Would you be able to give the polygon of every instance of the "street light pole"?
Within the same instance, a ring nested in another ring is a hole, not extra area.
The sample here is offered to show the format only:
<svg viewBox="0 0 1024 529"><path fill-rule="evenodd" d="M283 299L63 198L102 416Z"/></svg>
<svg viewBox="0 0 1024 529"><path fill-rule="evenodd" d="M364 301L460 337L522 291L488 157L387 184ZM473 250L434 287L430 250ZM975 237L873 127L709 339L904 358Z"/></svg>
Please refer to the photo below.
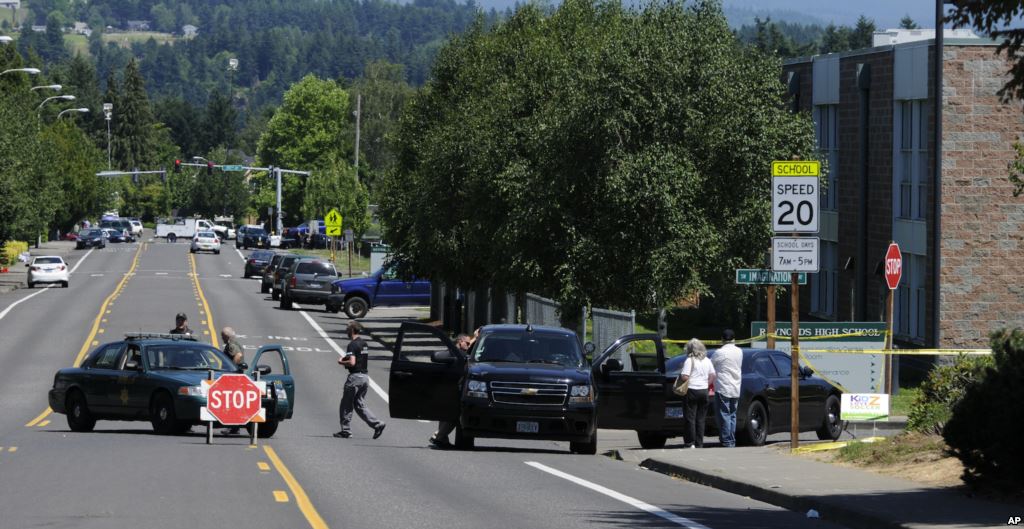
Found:
<svg viewBox="0 0 1024 529"><path fill-rule="evenodd" d="M357 94L357 108L354 114L356 118L355 153L355 174L357 182L359 182L359 156L360 136L361 114L361 94Z"/></svg>
<svg viewBox="0 0 1024 529"><path fill-rule="evenodd" d="M74 108L66 109L58 113L56 120L58 119L63 115L70 112L79 113L87 113L91 110L84 108Z"/></svg>
<svg viewBox="0 0 1024 529"><path fill-rule="evenodd" d="M103 112L104 112L107 129L107 143L108 165L108 170L112 169L111 160L111 127L112 111L113 107L112 103L103 103Z"/></svg>
<svg viewBox="0 0 1024 529"><path fill-rule="evenodd" d="M43 100L37 108L37 111L41 110L44 105L48 102L54 100L65 100L69 101L77 99L74 95L58 95L56 96L52 96L47 98Z"/></svg>

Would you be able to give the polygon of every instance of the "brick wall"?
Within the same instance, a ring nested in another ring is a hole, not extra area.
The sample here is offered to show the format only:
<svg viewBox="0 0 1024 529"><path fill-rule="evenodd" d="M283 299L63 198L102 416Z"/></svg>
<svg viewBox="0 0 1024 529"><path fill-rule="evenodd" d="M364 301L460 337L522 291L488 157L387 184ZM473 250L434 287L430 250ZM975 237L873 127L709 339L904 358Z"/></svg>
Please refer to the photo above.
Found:
<svg viewBox="0 0 1024 529"><path fill-rule="evenodd" d="M987 345L987 333L1004 326L1024 326L1024 285L1017 270L1024 257L1024 197L1014 199L1006 165L1014 159L1013 143L1024 136L1024 116L1020 102L1002 103L996 93L1005 83L1008 66L1002 56L995 56L993 46L947 46L944 51L944 73L941 288L940 330L942 347L983 347Z"/></svg>

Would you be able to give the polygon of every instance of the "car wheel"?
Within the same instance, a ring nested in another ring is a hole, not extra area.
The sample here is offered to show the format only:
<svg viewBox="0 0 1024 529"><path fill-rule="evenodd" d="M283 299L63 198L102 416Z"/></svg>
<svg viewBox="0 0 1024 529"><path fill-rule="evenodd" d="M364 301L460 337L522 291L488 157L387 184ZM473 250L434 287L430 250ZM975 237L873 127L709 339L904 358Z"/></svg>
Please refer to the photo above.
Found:
<svg viewBox="0 0 1024 529"><path fill-rule="evenodd" d="M68 426L72 431L79 432L88 432L93 430L95 426L96 420L92 415L88 408L84 395L79 390L72 390L68 395L66 405L66 414Z"/></svg>
<svg viewBox="0 0 1024 529"><path fill-rule="evenodd" d="M816 432L819 440L830 440L834 441L839 439L843 430L843 423L840 417L840 402L838 397L834 395L829 395L825 404L825 414L821 425Z"/></svg>
<svg viewBox="0 0 1024 529"><path fill-rule="evenodd" d="M762 446L766 441L769 423L769 417L767 411L764 406L760 401L755 400L750 403L743 431L740 437L744 444L752 446Z"/></svg>
<svg viewBox="0 0 1024 529"><path fill-rule="evenodd" d="M172 397L168 393L160 392L153 399L150 409L150 421L155 432L164 435L170 435L180 431L181 426L177 420Z"/></svg>
<svg viewBox="0 0 1024 529"><path fill-rule="evenodd" d="M31 289L35 287L35 283L31 281L28 281L27 284L28 288Z"/></svg>
<svg viewBox="0 0 1024 529"><path fill-rule="evenodd" d="M219 255L220 254L220 250L215 250L214 253L215 255Z"/></svg>
<svg viewBox="0 0 1024 529"><path fill-rule="evenodd" d="M171 243L175 243L177 238L176 234L172 233L171 233L167 235L167 241Z"/></svg>
<svg viewBox="0 0 1024 529"><path fill-rule="evenodd" d="M243 272L243 279L247 279L251 276L250 275L247 270Z"/></svg>
<svg viewBox="0 0 1024 529"><path fill-rule="evenodd" d="M197 251L193 248L190 248L190 253L195 254L196 252Z"/></svg>
<svg viewBox="0 0 1024 529"><path fill-rule="evenodd" d="M271 289L271 294L272 300L276 301L280 299L280 291L277 289L273 289L272 291Z"/></svg>
<svg viewBox="0 0 1024 529"><path fill-rule="evenodd" d="M69 286L69 282L67 281L62 281L62 288L68 288Z"/></svg>
<svg viewBox="0 0 1024 529"><path fill-rule="evenodd" d="M326 306L326 311L337 314L340 310L340 308L336 305L328 303Z"/></svg>
<svg viewBox="0 0 1024 529"><path fill-rule="evenodd" d="M269 419L265 422L260 424L257 430L257 438L271 438L276 432L279 425L279 421ZM246 429L250 436L252 435L253 422L246 425Z"/></svg>
<svg viewBox="0 0 1024 529"><path fill-rule="evenodd" d="M597 452L597 432L596 429L588 441L570 442L570 452L578 454L591 455L595 455Z"/></svg>
<svg viewBox="0 0 1024 529"><path fill-rule="evenodd" d="M282 295L280 299L280 309L292 309L292 302L291 298L286 295Z"/></svg>
<svg viewBox="0 0 1024 529"><path fill-rule="evenodd" d="M368 302L363 298L358 296L354 296L345 301L344 309L349 318L353 319L357 319L365 317L368 311Z"/></svg>
<svg viewBox="0 0 1024 529"><path fill-rule="evenodd" d="M473 450L475 445L475 438L465 433L461 427L456 427L455 434L455 447L460 450Z"/></svg>
<svg viewBox="0 0 1024 529"><path fill-rule="evenodd" d="M657 449L664 448L668 436L654 432L646 432L638 431L637 434L639 442L642 448L647 449Z"/></svg>
<svg viewBox="0 0 1024 529"><path fill-rule="evenodd" d="M260 293L261 293L265 294L269 292L269 286L266 285L261 282Z"/></svg>

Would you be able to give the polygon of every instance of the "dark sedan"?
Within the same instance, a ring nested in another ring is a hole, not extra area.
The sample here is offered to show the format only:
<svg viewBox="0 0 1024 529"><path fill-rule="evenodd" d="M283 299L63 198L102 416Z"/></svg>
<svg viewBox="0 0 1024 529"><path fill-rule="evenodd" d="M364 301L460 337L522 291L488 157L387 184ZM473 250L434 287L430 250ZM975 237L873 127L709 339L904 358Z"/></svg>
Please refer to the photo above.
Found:
<svg viewBox="0 0 1024 529"><path fill-rule="evenodd" d="M79 233L79 237L76 242L76 249L95 248L105 248L107 240L103 230L96 228L83 230Z"/></svg>
<svg viewBox="0 0 1024 529"><path fill-rule="evenodd" d="M741 391L737 415L737 440L744 444L758 446L763 445L768 435L790 431L791 405L791 357L782 351L763 349L743 349ZM801 367L799 380L800 416L800 431L815 431L820 440L837 440L844 428L840 418L840 391L824 380L813 375L809 368ZM666 378L674 380L686 359L683 355L666 360ZM709 432L717 432L717 426L713 417L713 410L709 408L707 424ZM681 435L681 431L667 436ZM713 357L714 351L710 351L709 356Z"/></svg>
<svg viewBox="0 0 1024 529"><path fill-rule="evenodd" d="M248 278L254 276L262 276L268 265L276 253L266 250L260 250L254 252L246 259L244 267L243 277Z"/></svg>
<svg viewBox="0 0 1024 529"><path fill-rule="evenodd" d="M92 432L97 420L150 421L156 433L170 434L187 432L192 425L201 423L200 409L206 405L207 398L202 382L212 370L216 375L243 372L252 376L258 371L268 386L267 395L262 398L262 407L266 409L266 420L257 430L260 437L271 437L281 421L292 417L294 406L294 382L289 370L287 358L280 345L264 346L255 353L252 367L237 368L227 356L211 345L197 342L188 335L150 334L128 335L125 340L101 345L90 354L80 367L58 370L48 397L50 407L57 413L66 414L69 428L77 432ZM281 367L281 373L273 373L270 366L258 365L262 357Z"/></svg>
<svg viewBox="0 0 1024 529"><path fill-rule="evenodd" d="M105 233L106 237L109 242L130 242L131 238L128 233L118 228L102 228L103 232Z"/></svg>
<svg viewBox="0 0 1024 529"><path fill-rule="evenodd" d="M243 249L247 249L251 247L258 248L270 248L270 240L265 230L261 228L248 228L243 233L239 233L237 236Z"/></svg>

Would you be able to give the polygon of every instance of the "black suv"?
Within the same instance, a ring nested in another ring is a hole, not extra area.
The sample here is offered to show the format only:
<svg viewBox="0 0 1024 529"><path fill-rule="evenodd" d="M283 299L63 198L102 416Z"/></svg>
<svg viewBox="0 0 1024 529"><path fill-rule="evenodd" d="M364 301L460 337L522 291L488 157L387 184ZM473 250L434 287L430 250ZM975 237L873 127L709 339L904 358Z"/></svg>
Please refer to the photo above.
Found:
<svg viewBox="0 0 1024 529"><path fill-rule="evenodd" d="M337 272L332 263L316 258L307 257L294 260L285 273L282 282L282 288L280 296L280 309L291 309L293 302L320 304L327 306L330 311L337 312L339 308L329 305L328 299L332 289L332 283L339 278Z"/></svg>
<svg viewBox="0 0 1024 529"><path fill-rule="evenodd" d="M283 280L289 269L295 260L305 257L300 255L292 254L285 254L272 273L273 275L270 287L271 296L273 301L278 301L283 287Z"/></svg>
<svg viewBox="0 0 1024 529"><path fill-rule="evenodd" d="M251 247L260 248L270 248L270 239L266 232L263 228L247 228L245 231L237 234L236 247L239 243L243 249L247 249Z"/></svg>
<svg viewBox="0 0 1024 529"><path fill-rule="evenodd" d="M260 291L262 293L268 293L272 290L275 280L275 273L283 258L293 254L283 253L275 253L271 258L269 262L264 269L262 275Z"/></svg>
<svg viewBox="0 0 1024 529"><path fill-rule="evenodd" d="M274 252L267 250L261 250L253 252L249 255L245 262L243 274L244 279L253 276L262 276L269 263L274 256Z"/></svg>

